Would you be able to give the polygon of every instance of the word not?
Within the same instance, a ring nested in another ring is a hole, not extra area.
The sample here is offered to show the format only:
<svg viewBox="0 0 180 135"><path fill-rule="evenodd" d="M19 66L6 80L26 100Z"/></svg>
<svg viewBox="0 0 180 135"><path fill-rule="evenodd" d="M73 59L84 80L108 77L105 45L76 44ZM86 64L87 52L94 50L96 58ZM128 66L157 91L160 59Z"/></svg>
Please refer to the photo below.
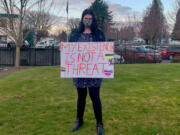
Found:
<svg viewBox="0 0 180 135"><path fill-rule="evenodd" d="M85 52L83 53L65 53L65 62L66 64L71 63L71 64L75 63L86 62L88 63L89 62L97 61L96 62L100 61L104 61L105 59L104 54L101 52L98 53L94 52Z"/></svg>

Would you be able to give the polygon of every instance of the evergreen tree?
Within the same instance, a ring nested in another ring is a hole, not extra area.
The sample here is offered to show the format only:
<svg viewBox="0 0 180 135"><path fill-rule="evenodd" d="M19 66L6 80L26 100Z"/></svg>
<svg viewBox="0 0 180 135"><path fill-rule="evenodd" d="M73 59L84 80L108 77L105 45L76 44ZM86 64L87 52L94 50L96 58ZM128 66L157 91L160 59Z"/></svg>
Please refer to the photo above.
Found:
<svg viewBox="0 0 180 135"><path fill-rule="evenodd" d="M175 40L180 40L180 9L179 9L176 16L176 20L174 28L172 34L172 39Z"/></svg>
<svg viewBox="0 0 180 135"><path fill-rule="evenodd" d="M90 9L92 9L94 13L97 20L98 27L102 30L105 31L105 24L107 23L111 23L112 21L112 17L111 13L113 12L109 11L108 6L103 0L96 0L91 4Z"/></svg>
<svg viewBox="0 0 180 135"><path fill-rule="evenodd" d="M166 20L163 14L163 7L161 1L162 0L153 0L152 4L147 10L144 16L142 24L141 33L142 38L146 41L149 41L150 44L154 44L158 41L160 42L162 39L164 33L167 33L165 32L166 30Z"/></svg>

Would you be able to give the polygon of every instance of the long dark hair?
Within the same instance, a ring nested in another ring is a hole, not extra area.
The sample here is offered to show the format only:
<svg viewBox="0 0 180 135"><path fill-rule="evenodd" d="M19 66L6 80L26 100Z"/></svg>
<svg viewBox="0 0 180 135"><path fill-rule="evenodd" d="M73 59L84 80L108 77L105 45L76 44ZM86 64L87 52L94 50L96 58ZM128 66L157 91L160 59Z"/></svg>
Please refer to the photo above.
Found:
<svg viewBox="0 0 180 135"><path fill-rule="evenodd" d="M97 24L95 16L93 12L90 8L86 9L85 9L82 14L81 20L79 26L79 31L80 33L84 32L85 27L83 23L83 20L84 16L88 14L91 15L93 20L92 19L92 24L90 28L91 28L91 32L94 33L95 33L95 32L97 29Z"/></svg>

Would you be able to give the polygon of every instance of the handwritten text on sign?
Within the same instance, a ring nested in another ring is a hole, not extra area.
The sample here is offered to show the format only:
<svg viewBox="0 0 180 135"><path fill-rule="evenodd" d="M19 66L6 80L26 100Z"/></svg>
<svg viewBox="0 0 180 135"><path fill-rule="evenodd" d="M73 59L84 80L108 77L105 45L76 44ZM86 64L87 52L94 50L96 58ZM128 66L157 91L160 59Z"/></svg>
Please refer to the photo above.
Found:
<svg viewBox="0 0 180 135"><path fill-rule="evenodd" d="M61 68L60 66L61 73L61 77L64 78L113 78L114 76L114 54L113 56L114 50L114 43L112 42L61 42L60 46L61 56Z"/></svg>

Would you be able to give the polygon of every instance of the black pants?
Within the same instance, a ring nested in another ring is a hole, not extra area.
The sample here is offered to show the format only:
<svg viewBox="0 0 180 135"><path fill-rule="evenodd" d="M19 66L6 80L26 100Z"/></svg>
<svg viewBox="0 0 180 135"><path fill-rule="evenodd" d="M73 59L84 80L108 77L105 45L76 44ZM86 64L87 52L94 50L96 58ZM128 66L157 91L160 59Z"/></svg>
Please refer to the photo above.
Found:
<svg viewBox="0 0 180 135"><path fill-rule="evenodd" d="M97 123L102 123L102 107L100 97L100 87L88 87L89 89L89 94L93 104L93 106L95 117L97 121ZM80 118L78 119L83 120L83 117L86 103L87 89L88 88L77 88L78 95L77 106L77 118Z"/></svg>

